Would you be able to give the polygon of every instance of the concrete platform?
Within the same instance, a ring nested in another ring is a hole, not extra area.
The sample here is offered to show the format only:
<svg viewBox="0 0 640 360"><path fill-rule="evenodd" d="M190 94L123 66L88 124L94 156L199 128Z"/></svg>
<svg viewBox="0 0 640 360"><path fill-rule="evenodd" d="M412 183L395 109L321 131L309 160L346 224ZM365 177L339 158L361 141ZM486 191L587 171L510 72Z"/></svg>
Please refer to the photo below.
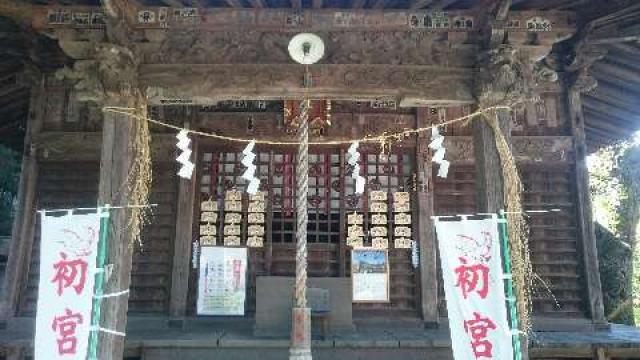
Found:
<svg viewBox="0 0 640 360"><path fill-rule="evenodd" d="M180 323L170 323L167 318L155 317L131 317L127 333L126 359L155 360L177 359L182 360L226 359L263 360L287 358L289 341L286 337L253 337L253 320L244 318L208 318L186 319ZM418 319L385 320L379 319L356 320L356 330L333 335L323 341L315 336L312 346L314 359L323 360L360 359L446 360L451 359L451 344L447 328L426 330ZM579 332L538 332L534 334L530 354L533 359L558 358L592 358L596 349L604 349L607 355L615 358L640 359L640 329L613 324L608 330ZM22 318L10 321L5 329L0 331L0 347L5 349L20 347L27 349L26 354L31 353L33 319Z"/></svg>

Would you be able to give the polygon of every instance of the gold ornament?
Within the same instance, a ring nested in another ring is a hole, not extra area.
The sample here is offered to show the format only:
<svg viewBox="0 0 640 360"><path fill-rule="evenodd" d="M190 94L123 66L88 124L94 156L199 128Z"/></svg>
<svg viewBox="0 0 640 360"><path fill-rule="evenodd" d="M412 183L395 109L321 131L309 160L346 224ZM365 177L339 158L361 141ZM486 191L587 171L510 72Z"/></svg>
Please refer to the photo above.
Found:
<svg viewBox="0 0 640 360"><path fill-rule="evenodd" d="M348 227L348 237L360 237L364 236L364 234L363 227L359 225L353 225Z"/></svg>
<svg viewBox="0 0 640 360"><path fill-rule="evenodd" d="M233 224L240 223L242 219L242 217L240 213L226 213L225 216L225 223L228 224Z"/></svg>
<svg viewBox="0 0 640 360"><path fill-rule="evenodd" d="M387 223L387 215L385 214L373 214L372 217L372 224L377 225L386 225Z"/></svg>
<svg viewBox="0 0 640 360"><path fill-rule="evenodd" d="M254 195L250 195L249 199L250 199L251 202L265 202L265 192L261 191L259 191Z"/></svg>
<svg viewBox="0 0 640 360"><path fill-rule="evenodd" d="M248 212L251 213L261 213L265 212L265 203L263 202L250 202L248 208Z"/></svg>
<svg viewBox="0 0 640 360"><path fill-rule="evenodd" d="M224 207L225 205L225 211L230 212L241 212L242 210L242 205L241 201L233 201L225 200Z"/></svg>
<svg viewBox="0 0 640 360"><path fill-rule="evenodd" d="M373 191L370 193L370 197L371 201L386 201L387 199L387 193L383 191Z"/></svg>
<svg viewBox="0 0 640 360"><path fill-rule="evenodd" d="M240 237L236 236L225 236L224 239L224 246L240 246L241 242Z"/></svg>
<svg viewBox="0 0 640 360"><path fill-rule="evenodd" d="M202 222L215 223L217 220L217 213L215 212L202 212L200 221Z"/></svg>
<svg viewBox="0 0 640 360"><path fill-rule="evenodd" d="M382 249L387 249L388 247L388 239L385 237L377 237L372 239L372 246L373 248Z"/></svg>
<svg viewBox="0 0 640 360"><path fill-rule="evenodd" d="M250 225L248 228L248 235L251 236L264 236L265 230L264 232L264 227L261 225Z"/></svg>
<svg viewBox="0 0 640 360"><path fill-rule="evenodd" d="M396 238L394 241L394 247L398 249L411 249L412 247L412 241L411 239L402 237L403 238Z"/></svg>
<svg viewBox="0 0 640 360"><path fill-rule="evenodd" d="M247 239L247 246L253 248L262 248L264 243L264 241L263 237L256 236L252 236Z"/></svg>
<svg viewBox="0 0 640 360"><path fill-rule="evenodd" d="M204 212L213 212L218 211L218 206L217 202L211 200L207 200L202 202L201 203L201 211Z"/></svg>
<svg viewBox="0 0 640 360"><path fill-rule="evenodd" d="M394 221L396 225L410 225L411 223L411 215L406 213L396 213L394 216Z"/></svg>
<svg viewBox="0 0 640 360"><path fill-rule="evenodd" d="M216 244L216 240L215 236L201 236L200 238L200 242L201 246L215 246Z"/></svg>
<svg viewBox="0 0 640 360"><path fill-rule="evenodd" d="M388 209L387 206L387 204L383 202L372 202L370 205L370 212L379 213L386 213Z"/></svg>
<svg viewBox="0 0 640 360"><path fill-rule="evenodd" d="M346 241L347 246L349 246L354 248L363 247L363 241L362 237L348 237Z"/></svg>
<svg viewBox="0 0 640 360"><path fill-rule="evenodd" d="M217 230L215 225L207 224L205 225L200 225L200 235L213 236L214 236L217 234Z"/></svg>
<svg viewBox="0 0 640 360"><path fill-rule="evenodd" d="M394 194L394 203L409 203L410 199L410 196L408 192L397 192L395 193Z"/></svg>
<svg viewBox="0 0 640 360"><path fill-rule="evenodd" d="M410 212L410 203L394 203L394 212Z"/></svg>
<svg viewBox="0 0 640 360"><path fill-rule="evenodd" d="M359 225L363 224L363 215L355 212L353 213L348 215L347 218L347 223L350 224L354 224Z"/></svg>
<svg viewBox="0 0 640 360"><path fill-rule="evenodd" d="M225 225L224 228L224 235L226 236L233 235L238 236L241 234L241 230L240 225Z"/></svg>
<svg viewBox="0 0 640 360"><path fill-rule="evenodd" d="M411 237L411 228L409 227L403 226L399 226L394 229L394 236L397 237Z"/></svg>
<svg viewBox="0 0 640 360"><path fill-rule="evenodd" d="M382 237L387 236L387 228L383 226L375 226L377 227L372 227L370 232L372 237Z"/></svg>
<svg viewBox="0 0 640 360"><path fill-rule="evenodd" d="M248 216L248 223L253 224L262 224L265 222L264 213L249 213Z"/></svg>
<svg viewBox="0 0 640 360"><path fill-rule="evenodd" d="M225 201L241 201L242 199L242 192L238 191L227 191L225 194Z"/></svg>

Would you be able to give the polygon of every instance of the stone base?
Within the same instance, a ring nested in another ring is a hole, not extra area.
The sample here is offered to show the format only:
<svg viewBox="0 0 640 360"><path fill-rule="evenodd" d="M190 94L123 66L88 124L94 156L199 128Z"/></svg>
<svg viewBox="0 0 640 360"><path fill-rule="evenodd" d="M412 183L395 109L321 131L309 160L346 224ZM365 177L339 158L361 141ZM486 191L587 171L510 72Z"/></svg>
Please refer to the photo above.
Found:
<svg viewBox="0 0 640 360"><path fill-rule="evenodd" d="M312 360L311 351L311 308L298 308L294 307L292 311L292 321L291 344L289 352L289 360Z"/></svg>

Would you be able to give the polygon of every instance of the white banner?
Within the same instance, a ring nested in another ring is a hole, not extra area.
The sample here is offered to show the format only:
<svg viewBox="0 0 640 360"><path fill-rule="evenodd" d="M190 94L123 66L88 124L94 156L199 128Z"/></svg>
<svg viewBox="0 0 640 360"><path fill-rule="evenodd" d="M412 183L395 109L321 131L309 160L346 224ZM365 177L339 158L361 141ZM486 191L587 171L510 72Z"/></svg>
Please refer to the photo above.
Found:
<svg viewBox="0 0 640 360"><path fill-rule="evenodd" d="M53 360L57 359L76 360L86 360L91 319L97 247L100 229L100 219L98 214L54 216L47 216L43 214L41 220L40 269L36 323L36 331L34 349L34 360Z"/></svg>
<svg viewBox="0 0 640 360"><path fill-rule="evenodd" d="M498 226L496 218L484 220L436 221L436 226L451 335L454 356L456 360L486 359L513 360L512 335L508 325L506 308Z"/></svg>
<svg viewBox="0 0 640 360"><path fill-rule="evenodd" d="M244 315L245 311L247 254L247 248L205 247L201 247L197 308L197 314L202 315Z"/></svg>

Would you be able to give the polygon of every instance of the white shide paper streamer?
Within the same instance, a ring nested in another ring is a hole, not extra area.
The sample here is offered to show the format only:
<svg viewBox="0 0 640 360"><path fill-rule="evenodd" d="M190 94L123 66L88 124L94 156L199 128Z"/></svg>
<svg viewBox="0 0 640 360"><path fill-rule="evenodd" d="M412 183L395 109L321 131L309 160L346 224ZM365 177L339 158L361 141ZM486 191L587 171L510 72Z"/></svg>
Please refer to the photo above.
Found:
<svg viewBox="0 0 640 360"><path fill-rule="evenodd" d="M447 178L450 162L444 159L446 150L443 146L444 136L440 134L439 129L436 125L432 130L431 141L428 147L435 152L432 158L433 162L438 164L439 168L437 176L443 178Z"/></svg>
<svg viewBox="0 0 640 360"><path fill-rule="evenodd" d="M181 130L176 136L178 142L176 145L180 152L179 156L176 158L177 162L181 164L181 167L177 175L186 179L191 179L192 174L195 167L194 163L190 161L192 150L190 149L191 141L188 135L188 130Z"/></svg>
<svg viewBox="0 0 640 360"><path fill-rule="evenodd" d="M241 161L242 165L246 167L246 169L242 176L242 178L248 181L249 183L247 187L246 192L254 196L257 192L260 184L260 180L255 175L256 169L256 165L253 164L256 158L256 154L252 152L255 145L255 139L248 144L242 152L243 158Z"/></svg>
<svg viewBox="0 0 640 360"><path fill-rule="evenodd" d="M355 194L363 194L366 182L366 179L360 175L360 166L358 162L360 158L360 153L358 152L359 142L356 141L352 143L347 152L349 156L348 161L347 159L348 164L352 166L353 170L351 176L355 181Z"/></svg>

